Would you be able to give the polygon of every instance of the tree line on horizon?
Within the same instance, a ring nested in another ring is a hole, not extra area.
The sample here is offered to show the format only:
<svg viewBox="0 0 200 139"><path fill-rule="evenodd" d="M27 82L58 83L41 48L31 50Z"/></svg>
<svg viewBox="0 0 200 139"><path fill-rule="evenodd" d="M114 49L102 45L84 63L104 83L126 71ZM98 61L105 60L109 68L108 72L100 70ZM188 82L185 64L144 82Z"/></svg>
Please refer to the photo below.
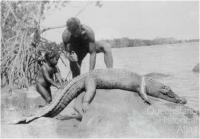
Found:
<svg viewBox="0 0 200 139"><path fill-rule="evenodd" d="M178 40L174 38L170 37L171 38L156 38L151 40L145 39L132 39L125 37L123 38L107 39L101 41L104 41L110 44L112 48L116 48L131 47L146 46L157 45L168 44L172 44L188 42L199 42L199 39L195 39L183 40Z"/></svg>

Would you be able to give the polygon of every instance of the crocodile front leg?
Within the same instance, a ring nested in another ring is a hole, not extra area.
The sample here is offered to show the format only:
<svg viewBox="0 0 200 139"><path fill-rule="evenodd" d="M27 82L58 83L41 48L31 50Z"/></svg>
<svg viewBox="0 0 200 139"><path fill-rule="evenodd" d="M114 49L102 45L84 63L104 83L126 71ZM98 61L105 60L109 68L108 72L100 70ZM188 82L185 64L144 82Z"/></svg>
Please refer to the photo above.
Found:
<svg viewBox="0 0 200 139"><path fill-rule="evenodd" d="M140 97L141 95L141 97L145 102L146 103L150 105L151 105L151 103L147 96L146 89L145 78L146 77L142 76L140 88L138 89L139 91L138 90Z"/></svg>
<svg viewBox="0 0 200 139"><path fill-rule="evenodd" d="M85 113L88 109L89 105L92 101L96 93L96 83L95 79L89 76L89 77L86 78L85 83L85 91L86 91L84 96L83 99L82 112Z"/></svg>

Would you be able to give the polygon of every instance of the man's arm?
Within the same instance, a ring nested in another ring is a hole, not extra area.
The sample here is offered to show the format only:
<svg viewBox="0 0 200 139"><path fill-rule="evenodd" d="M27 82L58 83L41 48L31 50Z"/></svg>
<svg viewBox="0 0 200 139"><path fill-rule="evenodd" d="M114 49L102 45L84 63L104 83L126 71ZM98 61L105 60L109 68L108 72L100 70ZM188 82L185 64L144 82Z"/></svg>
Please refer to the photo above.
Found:
<svg viewBox="0 0 200 139"><path fill-rule="evenodd" d="M64 50L66 51L63 52L66 58L70 60L70 51L69 44L63 42L64 46Z"/></svg>
<svg viewBox="0 0 200 139"><path fill-rule="evenodd" d="M89 71L93 70L95 68L96 60L96 48L95 44L96 46L95 41L95 35L93 31L89 26L83 25L83 29L84 28L86 32L85 32L88 37L90 42L89 45L90 60L90 64Z"/></svg>
<svg viewBox="0 0 200 139"><path fill-rule="evenodd" d="M71 34L67 29L63 32L62 36L63 46L65 51L64 52L65 56L69 59L70 53L70 48L69 44L70 46L69 42L71 35Z"/></svg>
<svg viewBox="0 0 200 139"><path fill-rule="evenodd" d="M95 68L96 60L96 50L95 43L94 42L90 42L89 46L90 60L90 64L89 71L91 71Z"/></svg>
<svg viewBox="0 0 200 139"><path fill-rule="evenodd" d="M72 52L70 48L70 41L69 43L71 35L71 34L67 29L63 32L62 37L64 49L64 51L65 49L64 54L69 61L72 62L76 62L77 64L78 58L75 52Z"/></svg>
<svg viewBox="0 0 200 139"><path fill-rule="evenodd" d="M67 42L65 38L63 38L63 43L65 52L64 50L64 54L67 59L75 65L73 66L76 66L80 71L81 67L78 63L78 58L75 52L71 52L70 54L71 49L70 51L70 45L69 47L70 43L69 45L68 40Z"/></svg>

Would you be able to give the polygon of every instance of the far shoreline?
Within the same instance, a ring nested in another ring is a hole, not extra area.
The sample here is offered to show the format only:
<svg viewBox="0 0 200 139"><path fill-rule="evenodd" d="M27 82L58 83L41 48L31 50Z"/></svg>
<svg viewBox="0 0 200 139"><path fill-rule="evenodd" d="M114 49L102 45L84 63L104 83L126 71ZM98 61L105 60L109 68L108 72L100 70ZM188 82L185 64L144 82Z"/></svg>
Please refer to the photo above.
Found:
<svg viewBox="0 0 200 139"><path fill-rule="evenodd" d="M192 42L182 42L170 44L165 43L167 44L161 44L147 45L136 46L128 47L112 47L112 49L116 49L129 48L133 48L146 47L163 47L171 45L170 46L176 45L177 47L177 44L188 44L195 43L199 43L199 41L194 41ZM191 46L190 45L190 47L191 47Z"/></svg>
<svg viewBox="0 0 200 139"><path fill-rule="evenodd" d="M142 47L146 46L144 47L153 46L157 46L172 45L176 44L193 43L199 43L199 39L182 40L178 40L171 38L162 38L150 40L138 39L121 38L116 38L118 39L100 40L98 41L101 42L101 41L109 43L111 46L111 48L119 48L136 47Z"/></svg>

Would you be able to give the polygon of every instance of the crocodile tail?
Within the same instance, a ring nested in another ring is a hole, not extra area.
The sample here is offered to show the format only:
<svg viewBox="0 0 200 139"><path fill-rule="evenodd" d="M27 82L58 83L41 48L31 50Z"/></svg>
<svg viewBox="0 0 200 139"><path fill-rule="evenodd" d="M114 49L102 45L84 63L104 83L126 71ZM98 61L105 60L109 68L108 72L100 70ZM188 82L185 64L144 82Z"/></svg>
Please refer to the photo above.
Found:
<svg viewBox="0 0 200 139"><path fill-rule="evenodd" d="M12 122L10 123L13 124L24 124L29 123L41 117L53 117L60 113L74 98L80 94L84 87L84 80L88 73L81 75L75 78L70 82L66 86L64 89L57 93L60 94L55 98L51 104L43 108L43 110L38 112L35 116L22 118L22 119Z"/></svg>
<svg viewBox="0 0 200 139"><path fill-rule="evenodd" d="M33 116L31 117L27 117L19 119L20 120L13 121L7 124L27 124L34 120L39 119L37 118L41 118L37 116Z"/></svg>

